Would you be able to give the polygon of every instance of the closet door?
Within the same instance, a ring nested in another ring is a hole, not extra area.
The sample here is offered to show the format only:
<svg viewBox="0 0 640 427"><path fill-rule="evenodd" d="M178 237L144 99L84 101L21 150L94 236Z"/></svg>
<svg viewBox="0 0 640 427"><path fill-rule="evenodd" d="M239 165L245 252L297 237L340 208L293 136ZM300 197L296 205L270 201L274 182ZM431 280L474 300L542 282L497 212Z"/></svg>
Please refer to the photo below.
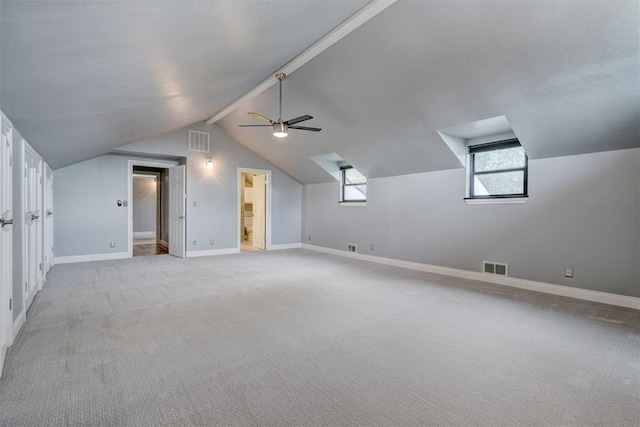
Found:
<svg viewBox="0 0 640 427"><path fill-rule="evenodd" d="M1 136L0 143L0 374L1 376L7 347L12 343L12 329L13 319L11 307L12 303L12 282L13 254L12 250L13 228L13 219L12 198L13 194L12 177L13 158L12 153L13 144L12 139L12 126L0 115Z"/></svg>
<svg viewBox="0 0 640 427"><path fill-rule="evenodd" d="M29 310L28 309L41 286L42 274L42 239L41 234L42 214L41 210L42 202L42 161L38 154L25 142L24 206L25 212L24 245L25 265L25 310Z"/></svg>

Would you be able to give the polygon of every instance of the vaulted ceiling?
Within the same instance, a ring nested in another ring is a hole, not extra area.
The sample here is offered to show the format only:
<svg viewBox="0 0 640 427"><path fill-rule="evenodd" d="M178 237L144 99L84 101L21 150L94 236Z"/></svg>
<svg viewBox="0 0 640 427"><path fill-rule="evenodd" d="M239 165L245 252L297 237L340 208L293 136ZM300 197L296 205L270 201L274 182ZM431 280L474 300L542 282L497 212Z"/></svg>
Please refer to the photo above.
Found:
<svg viewBox="0 0 640 427"><path fill-rule="evenodd" d="M320 133L291 131L285 140L274 138L268 128L238 128L238 124L257 122L245 113L255 111L273 118L278 116L277 85L243 104L215 124L237 140L303 183L325 182L333 178L308 158L336 152L370 178L460 167L460 163L439 136L437 130L504 114L532 159L636 147L640 146L640 4L636 1L522 1L398 1L291 74L284 82L284 119L308 113L316 118L302 124L324 128ZM366 1L203 1L63 2L2 0L0 107L54 168L108 152L116 146L180 128L213 115L257 84L364 5Z"/></svg>

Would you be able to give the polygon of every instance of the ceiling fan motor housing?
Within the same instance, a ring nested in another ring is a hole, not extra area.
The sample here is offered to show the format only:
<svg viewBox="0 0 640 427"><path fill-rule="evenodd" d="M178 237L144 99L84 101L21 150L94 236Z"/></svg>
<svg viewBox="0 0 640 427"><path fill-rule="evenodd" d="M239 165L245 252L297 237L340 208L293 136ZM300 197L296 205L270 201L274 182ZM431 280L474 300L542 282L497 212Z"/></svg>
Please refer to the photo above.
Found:
<svg viewBox="0 0 640 427"><path fill-rule="evenodd" d="M281 138L286 137L288 133L288 128L287 124L282 122L280 118L280 121L277 122L273 124L273 132L274 136Z"/></svg>

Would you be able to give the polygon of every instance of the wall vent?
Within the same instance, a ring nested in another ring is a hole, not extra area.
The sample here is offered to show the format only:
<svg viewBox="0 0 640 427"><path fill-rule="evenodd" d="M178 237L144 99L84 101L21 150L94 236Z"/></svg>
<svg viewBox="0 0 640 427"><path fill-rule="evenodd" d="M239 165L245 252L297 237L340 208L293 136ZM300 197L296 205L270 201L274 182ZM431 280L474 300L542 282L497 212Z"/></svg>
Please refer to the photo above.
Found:
<svg viewBox="0 0 640 427"><path fill-rule="evenodd" d="M483 261L483 272L486 273L498 275L507 276L508 274L508 265L505 263Z"/></svg>
<svg viewBox="0 0 640 427"><path fill-rule="evenodd" d="M348 244L347 247L347 251L350 252L357 252L357 246L354 244Z"/></svg>
<svg viewBox="0 0 640 427"><path fill-rule="evenodd" d="M210 151L210 134L207 132L202 132L193 130L189 130L189 136L188 134L189 142L189 151L209 153Z"/></svg>

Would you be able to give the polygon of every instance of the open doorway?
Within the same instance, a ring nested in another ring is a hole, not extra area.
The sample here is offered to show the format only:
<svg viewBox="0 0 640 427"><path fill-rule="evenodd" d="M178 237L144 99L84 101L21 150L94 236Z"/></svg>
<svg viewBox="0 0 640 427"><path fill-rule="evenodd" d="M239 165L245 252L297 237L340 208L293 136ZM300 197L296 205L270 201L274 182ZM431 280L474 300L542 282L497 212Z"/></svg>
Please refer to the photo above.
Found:
<svg viewBox="0 0 640 427"><path fill-rule="evenodd" d="M168 224L168 195L167 182L168 178L167 169L161 168L138 166L133 166L132 185L132 200L133 242L133 257L167 254L169 245Z"/></svg>
<svg viewBox="0 0 640 427"><path fill-rule="evenodd" d="M239 249L242 251L258 251L268 249L270 241L269 195L270 183L270 171L254 170L247 170L239 169Z"/></svg>

